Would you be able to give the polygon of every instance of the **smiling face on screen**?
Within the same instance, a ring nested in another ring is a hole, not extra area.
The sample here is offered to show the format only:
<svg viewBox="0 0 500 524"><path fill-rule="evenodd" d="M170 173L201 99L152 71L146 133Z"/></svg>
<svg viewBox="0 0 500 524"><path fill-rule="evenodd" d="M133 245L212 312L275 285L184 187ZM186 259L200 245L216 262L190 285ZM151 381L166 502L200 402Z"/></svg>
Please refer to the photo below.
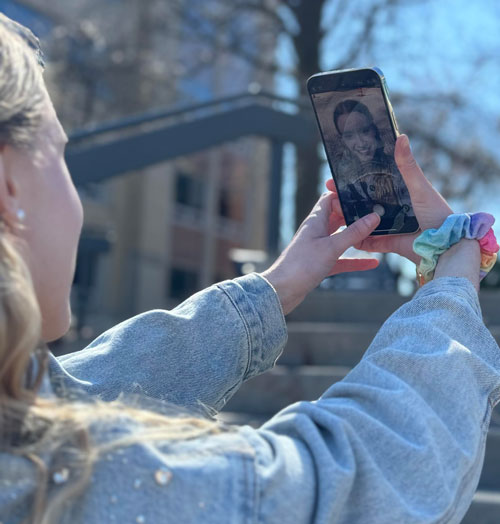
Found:
<svg viewBox="0 0 500 524"><path fill-rule="evenodd" d="M355 153L361 162L367 162L373 160L377 147L378 143L374 124L362 113L357 111L353 111L348 114L342 114L338 117L337 124L343 141L346 146L351 152Z"/></svg>

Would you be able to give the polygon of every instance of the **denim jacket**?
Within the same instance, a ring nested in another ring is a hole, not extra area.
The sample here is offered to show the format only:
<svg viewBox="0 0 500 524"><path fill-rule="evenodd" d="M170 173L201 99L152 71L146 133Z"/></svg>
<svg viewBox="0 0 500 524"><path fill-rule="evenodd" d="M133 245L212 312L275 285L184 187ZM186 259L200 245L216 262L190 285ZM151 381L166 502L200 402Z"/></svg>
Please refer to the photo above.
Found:
<svg viewBox="0 0 500 524"><path fill-rule="evenodd" d="M178 442L142 441L110 453L95 464L91 482L69 511L63 522L108 523L275 523L279 524L334 523L458 523L465 514L478 483L491 411L500 398L500 350L483 323L476 292L465 278L439 278L423 287L385 322L358 365L341 381L334 384L316 401L291 404L257 429L244 426L215 435ZM84 350L52 360L44 389L49 395L76 388L105 400L115 399L122 393L138 393L197 411L202 404L215 414L246 380L273 367L286 342L286 326L277 295L265 278L255 274L217 284L191 297L172 311L153 310L132 318L103 333ZM0 522L12 524L21 508L26 507L35 478L21 459L0 453ZM134 423L124 418L117 430L123 434L134 432Z"/></svg>

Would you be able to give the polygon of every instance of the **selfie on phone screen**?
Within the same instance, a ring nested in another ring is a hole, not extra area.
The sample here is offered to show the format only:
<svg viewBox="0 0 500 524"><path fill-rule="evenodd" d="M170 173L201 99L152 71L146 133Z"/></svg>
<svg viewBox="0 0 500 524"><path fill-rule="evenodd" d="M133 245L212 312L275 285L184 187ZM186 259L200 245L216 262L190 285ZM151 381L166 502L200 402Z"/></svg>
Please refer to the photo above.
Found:
<svg viewBox="0 0 500 524"><path fill-rule="evenodd" d="M391 124L389 113L380 87L360 87L353 89L311 93L326 152L347 224L351 223L363 216L375 211L381 216L381 222L377 230L379 234L394 234L408 232L415 229L416 222L408 191L394 159L395 134Z"/></svg>

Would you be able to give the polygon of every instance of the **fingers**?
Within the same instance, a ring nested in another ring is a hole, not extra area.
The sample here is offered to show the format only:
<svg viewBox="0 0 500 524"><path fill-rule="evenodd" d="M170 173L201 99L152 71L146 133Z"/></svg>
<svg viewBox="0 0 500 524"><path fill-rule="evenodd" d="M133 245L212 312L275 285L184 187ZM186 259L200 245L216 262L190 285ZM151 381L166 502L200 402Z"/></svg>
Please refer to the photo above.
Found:
<svg viewBox="0 0 500 524"><path fill-rule="evenodd" d="M445 218L453 212L444 199L426 178L416 161L411 151L407 135L400 135L396 141L395 154L395 160L409 191L413 207L416 213L420 226L425 229L431 227L439 227Z"/></svg>
<svg viewBox="0 0 500 524"><path fill-rule="evenodd" d="M324 236L325 234L329 235L338 230L345 222L339 201L336 193L329 192L322 195L311 212L301 225L299 231L306 223L311 233Z"/></svg>
<svg viewBox="0 0 500 524"><path fill-rule="evenodd" d="M328 235L331 235L337 231L340 227L345 225L345 221L343 217L344 216L338 216L337 214L333 213L332 213L329 218L328 227Z"/></svg>
<svg viewBox="0 0 500 524"><path fill-rule="evenodd" d="M331 201L331 212L338 216L343 217L343 213L341 207L340 202L336 194L332 192Z"/></svg>
<svg viewBox="0 0 500 524"><path fill-rule="evenodd" d="M329 214L332 208L332 200L334 200L336 195L331 193L327 192L321 195L318 201L312 210L310 214L315 214L319 212Z"/></svg>
<svg viewBox="0 0 500 524"><path fill-rule="evenodd" d="M407 258L416 264L420 263L420 258L413 250L413 242L417 235L387 235L385 236L377 236L369 237L354 246L357 249L368 252L389 253L396 253Z"/></svg>
<svg viewBox="0 0 500 524"><path fill-rule="evenodd" d="M400 135L396 141L395 152L395 161L403 177L405 183L409 191L413 204L422 202L429 203L429 198L438 198L444 202L443 198L434 188L424 174L413 155L407 135Z"/></svg>
<svg viewBox="0 0 500 524"><path fill-rule="evenodd" d="M304 220L298 229L298 231L302 230L305 225L319 233L323 228L323 233L327 228L332 206L331 201L335 196L331 193L323 193L320 197L309 214Z"/></svg>
<svg viewBox="0 0 500 524"><path fill-rule="evenodd" d="M354 246L356 249L368 252L374 252L385 253L392 252L393 248L393 243L391 242L391 238L387 236L381 237L369 237Z"/></svg>
<svg viewBox="0 0 500 524"><path fill-rule="evenodd" d="M327 180L325 184L328 190L332 192L336 192L335 184L334 183L333 178L332 180L331 178Z"/></svg>
<svg viewBox="0 0 500 524"><path fill-rule="evenodd" d="M363 217L352 224L342 231L334 235L336 247L342 253L350 247L361 242L370 235L371 232L377 227L380 222L380 217L374 212Z"/></svg>
<svg viewBox="0 0 500 524"><path fill-rule="evenodd" d="M395 160L411 195L412 199L420 200L424 190L427 189L430 184L413 156L410 146L408 138L406 135L400 135L396 141L395 152Z"/></svg>
<svg viewBox="0 0 500 524"><path fill-rule="evenodd" d="M334 212L339 215L343 216L343 214L338 197L338 194L335 187L334 183L332 179L328 179L325 184L327 190L334 194L334 198L332 198L332 212Z"/></svg>
<svg viewBox="0 0 500 524"><path fill-rule="evenodd" d="M336 232L341 226L345 225L345 221L340 203L338 196L336 192L334 183L332 179L326 180L326 188L332 193L331 200L331 215L329 216L328 227L328 234L330 235Z"/></svg>
<svg viewBox="0 0 500 524"><path fill-rule="evenodd" d="M344 272L363 271L373 269L379 265L379 261L376 259L372 259L368 258L364 259L347 258L343 258L338 260L331 272L328 276L332 276L336 274Z"/></svg>

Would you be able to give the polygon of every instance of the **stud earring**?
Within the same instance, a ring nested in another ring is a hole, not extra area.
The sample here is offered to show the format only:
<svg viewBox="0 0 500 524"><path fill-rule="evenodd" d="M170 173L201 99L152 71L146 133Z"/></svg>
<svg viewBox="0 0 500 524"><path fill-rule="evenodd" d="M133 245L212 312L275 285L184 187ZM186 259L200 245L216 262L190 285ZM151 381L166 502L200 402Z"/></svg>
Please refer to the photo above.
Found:
<svg viewBox="0 0 500 524"><path fill-rule="evenodd" d="M24 210L20 208L19 207L16 214L19 221L22 222L24 221L26 214Z"/></svg>

